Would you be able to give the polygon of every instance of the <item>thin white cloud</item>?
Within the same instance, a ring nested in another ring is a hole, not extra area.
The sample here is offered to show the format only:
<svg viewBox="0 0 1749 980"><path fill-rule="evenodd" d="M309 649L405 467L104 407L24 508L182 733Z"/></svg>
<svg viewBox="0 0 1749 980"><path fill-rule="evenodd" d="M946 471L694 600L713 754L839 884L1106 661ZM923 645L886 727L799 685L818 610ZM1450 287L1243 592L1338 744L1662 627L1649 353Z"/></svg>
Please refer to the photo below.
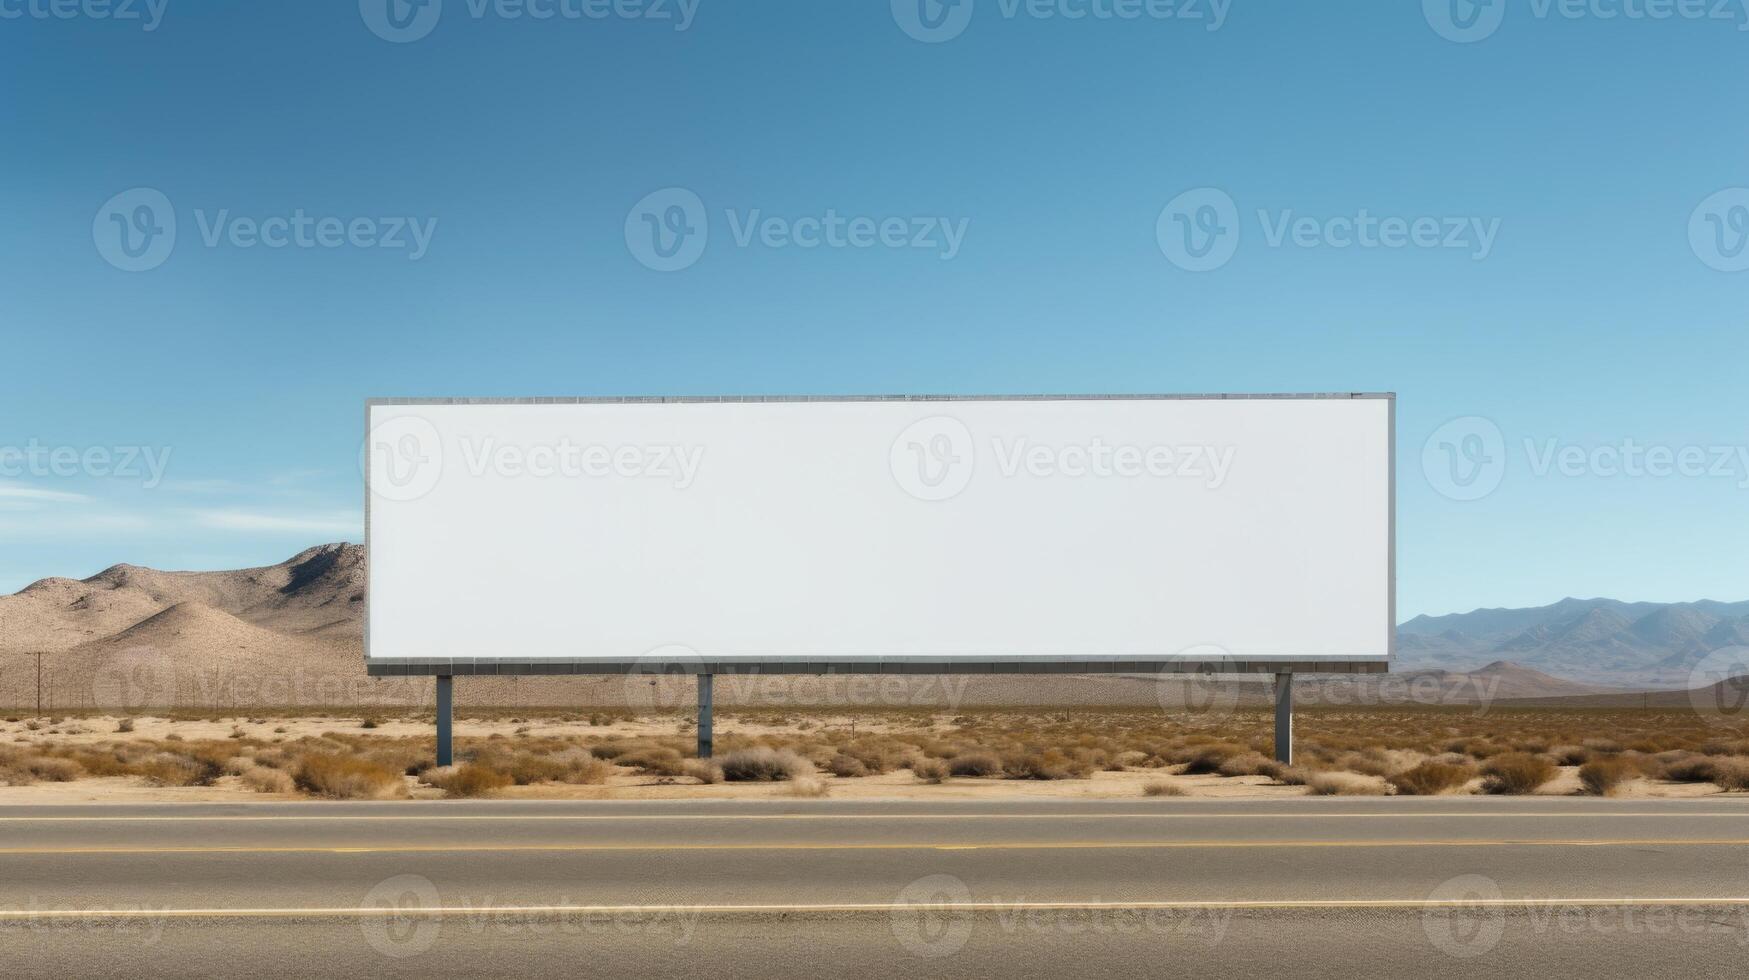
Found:
<svg viewBox="0 0 1749 980"><path fill-rule="evenodd" d="M195 521L202 526L224 530L271 532L288 532L343 535L359 533L362 529L363 519L357 512L339 511L292 513L282 512L267 512L227 509L194 512Z"/></svg>
<svg viewBox="0 0 1749 980"><path fill-rule="evenodd" d="M0 482L0 500L40 502L83 502L92 499L82 494L44 489L12 483Z"/></svg>

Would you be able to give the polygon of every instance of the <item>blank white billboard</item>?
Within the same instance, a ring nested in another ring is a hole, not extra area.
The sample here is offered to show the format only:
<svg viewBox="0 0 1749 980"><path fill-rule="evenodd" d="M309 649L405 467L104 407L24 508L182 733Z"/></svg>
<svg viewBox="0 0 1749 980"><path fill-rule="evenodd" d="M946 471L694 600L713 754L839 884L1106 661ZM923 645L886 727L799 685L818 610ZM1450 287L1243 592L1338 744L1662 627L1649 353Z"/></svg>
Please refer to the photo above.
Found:
<svg viewBox="0 0 1749 980"><path fill-rule="evenodd" d="M367 435L368 661L428 666L485 661L611 667L669 659L770 665L899 663L1024 669L1094 662L1384 661L1390 656L1394 602L1391 396L1279 396L370 402Z"/></svg>

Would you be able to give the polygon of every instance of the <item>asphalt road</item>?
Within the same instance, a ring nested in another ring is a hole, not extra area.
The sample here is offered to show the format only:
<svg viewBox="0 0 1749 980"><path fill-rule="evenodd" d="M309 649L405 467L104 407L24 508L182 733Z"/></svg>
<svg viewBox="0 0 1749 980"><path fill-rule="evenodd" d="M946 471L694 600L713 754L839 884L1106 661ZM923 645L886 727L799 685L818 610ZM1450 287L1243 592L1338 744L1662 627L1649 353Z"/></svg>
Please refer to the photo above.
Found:
<svg viewBox="0 0 1749 980"><path fill-rule="evenodd" d="M191 805L0 808L0 942L9 975L394 977L757 976L1310 976L1739 976L1749 959L1749 797L1681 801L1477 798L1061 803L442 803Z"/></svg>

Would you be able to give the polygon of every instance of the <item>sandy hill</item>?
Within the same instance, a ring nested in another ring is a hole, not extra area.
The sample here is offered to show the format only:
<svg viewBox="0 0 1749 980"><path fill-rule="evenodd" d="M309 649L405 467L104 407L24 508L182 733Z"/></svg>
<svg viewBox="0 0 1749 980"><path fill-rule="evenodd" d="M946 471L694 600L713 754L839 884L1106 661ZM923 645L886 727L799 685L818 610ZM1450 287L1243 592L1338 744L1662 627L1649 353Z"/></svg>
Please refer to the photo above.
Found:
<svg viewBox="0 0 1749 980"><path fill-rule="evenodd" d="M118 639L177 609L176 615L152 628L149 639L165 639L175 634L181 644L226 645L228 636L252 636L255 643L266 644L266 637L318 637L326 643L361 642L365 583L365 558L361 545L331 544L308 549L280 564L259 568L213 572L170 572L119 564L82 581L55 577L36 582L15 595L0 597L0 653L57 652Z"/></svg>
<svg viewBox="0 0 1749 980"><path fill-rule="evenodd" d="M355 544L330 544L309 549L276 566L217 572L173 572L120 564L86 579L44 578L11 596L0 596L0 704L32 704L36 694L35 654L43 653L47 702L72 707L94 704L204 706L265 700L298 684L315 696L324 690L337 701L350 697L362 678L362 631L365 578L364 551Z"/></svg>

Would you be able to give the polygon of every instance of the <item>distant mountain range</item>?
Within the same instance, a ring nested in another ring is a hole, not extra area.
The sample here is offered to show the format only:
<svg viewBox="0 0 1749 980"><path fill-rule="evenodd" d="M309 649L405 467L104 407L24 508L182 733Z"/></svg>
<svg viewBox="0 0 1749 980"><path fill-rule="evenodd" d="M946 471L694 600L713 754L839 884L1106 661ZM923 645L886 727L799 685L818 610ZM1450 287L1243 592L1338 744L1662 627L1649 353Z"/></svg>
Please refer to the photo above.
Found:
<svg viewBox="0 0 1749 980"><path fill-rule="evenodd" d="M1399 626L1397 652L1399 669L1436 668L1462 672L1502 660L1567 679L1595 685L1644 689L1687 687L1693 668L1712 651L1735 646L1749 646L1749 601L1729 603L1706 600L1670 604L1567 598L1548 606L1517 609L1485 609L1443 616L1419 616Z"/></svg>
<svg viewBox="0 0 1749 980"><path fill-rule="evenodd" d="M119 697L150 703L215 704L250 700L232 687L268 685L269 691L293 690L293 699L371 697L386 686L363 679L362 644L366 555L358 544L331 544L310 548L277 565L232 571L171 572L120 564L84 580L49 577L0 600L0 705L30 704L35 695L34 654L46 654L58 704L109 703ZM1689 688L1693 666L1715 649L1749 645L1749 602L1632 603L1606 599L1566 599L1549 606L1418 617L1399 626L1398 657L1392 674L1308 680L1304 698L1351 704L1429 697L1451 704L1482 700L1626 696L1620 692ZM965 678L964 704L1088 704L1170 702L1151 676L1035 676ZM627 687L623 677L468 679L467 700L495 704L623 703ZM146 690L114 691L116 678L151 680ZM919 678L918 697L941 686L940 679ZM725 704L737 700L734 684L718 685ZM800 681L788 704L809 688ZM408 695L424 704L422 687ZM1245 698L1267 699L1261 688Z"/></svg>

